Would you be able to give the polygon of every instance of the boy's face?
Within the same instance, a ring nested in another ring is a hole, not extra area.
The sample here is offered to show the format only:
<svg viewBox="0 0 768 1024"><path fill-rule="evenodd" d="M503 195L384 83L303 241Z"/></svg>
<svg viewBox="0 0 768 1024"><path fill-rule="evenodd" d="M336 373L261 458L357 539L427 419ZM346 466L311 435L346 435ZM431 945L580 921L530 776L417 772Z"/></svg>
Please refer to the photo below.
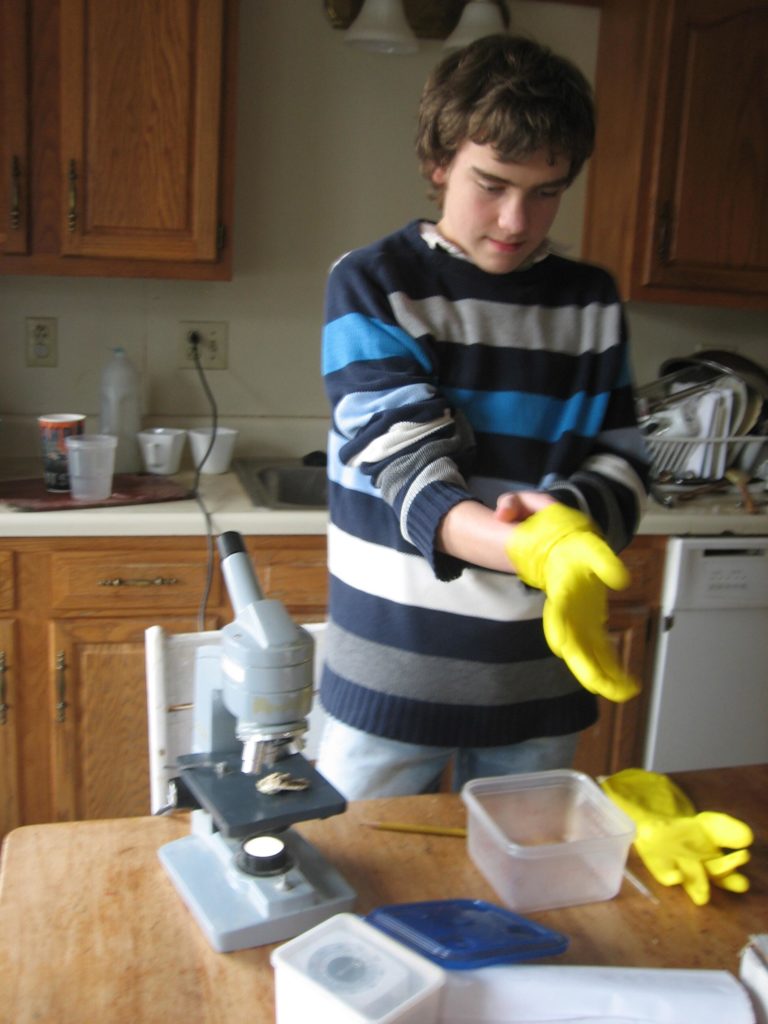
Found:
<svg viewBox="0 0 768 1024"><path fill-rule="evenodd" d="M443 187L442 216L438 226L445 238L460 247L470 260L489 273L505 273L519 268L539 246L546 237L558 211L562 195L568 184L570 162L567 157L557 157L553 162L549 153L542 150L519 162L499 160L492 146L466 141L459 149L450 164L433 172L433 183Z"/></svg>

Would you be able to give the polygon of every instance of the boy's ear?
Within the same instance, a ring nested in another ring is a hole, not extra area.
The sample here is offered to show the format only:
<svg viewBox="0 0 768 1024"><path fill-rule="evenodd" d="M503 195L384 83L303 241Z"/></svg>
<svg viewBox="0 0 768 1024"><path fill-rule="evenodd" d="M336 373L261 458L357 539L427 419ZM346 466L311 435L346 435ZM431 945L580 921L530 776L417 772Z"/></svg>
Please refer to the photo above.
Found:
<svg viewBox="0 0 768 1024"><path fill-rule="evenodd" d="M446 184L448 175L448 167L438 165L434 167L431 173L431 180L434 185L438 186L442 186Z"/></svg>

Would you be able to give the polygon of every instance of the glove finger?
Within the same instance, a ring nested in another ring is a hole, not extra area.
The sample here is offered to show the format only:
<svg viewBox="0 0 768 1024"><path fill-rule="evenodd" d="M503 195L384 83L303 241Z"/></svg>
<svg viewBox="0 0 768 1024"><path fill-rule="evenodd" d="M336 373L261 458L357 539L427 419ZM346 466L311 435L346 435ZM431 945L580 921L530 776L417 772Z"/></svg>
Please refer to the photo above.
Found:
<svg viewBox="0 0 768 1024"><path fill-rule="evenodd" d="M687 858L679 858L678 863L682 876L682 886L695 905L700 906L705 905L710 900L710 887L706 870L700 861Z"/></svg>
<svg viewBox="0 0 768 1024"><path fill-rule="evenodd" d="M621 560L602 539L593 533L584 532L571 535L567 540L569 548L569 554L573 553L608 587L613 590L624 590L632 580L628 569Z"/></svg>
<svg viewBox="0 0 768 1024"><path fill-rule="evenodd" d="M738 849L752 845L754 838L751 828L745 823L727 814L719 812L704 811L695 816L697 820L711 840L718 846L730 849Z"/></svg>
<svg viewBox="0 0 768 1024"><path fill-rule="evenodd" d="M661 855L657 852L650 851L644 847L642 841L636 841L634 845L641 859L652 876L661 884L665 886L671 886L679 884L683 881L683 875L675 861L671 858Z"/></svg>
<svg viewBox="0 0 768 1024"><path fill-rule="evenodd" d="M705 862L705 866L707 871L711 877L723 877L729 874L745 864L750 860L750 853L746 850L738 850L731 853L718 857L710 859Z"/></svg>
<svg viewBox="0 0 768 1024"><path fill-rule="evenodd" d="M597 644L595 649L586 650L580 645L574 642L572 635L562 647L560 655L581 685L590 692L598 694L614 702L623 703L640 692L639 682L622 670L609 642Z"/></svg>
<svg viewBox="0 0 768 1024"><path fill-rule="evenodd" d="M738 894L746 893L750 887L750 881L746 876L737 872L735 872L724 877L717 877L711 879L713 885L724 890Z"/></svg>

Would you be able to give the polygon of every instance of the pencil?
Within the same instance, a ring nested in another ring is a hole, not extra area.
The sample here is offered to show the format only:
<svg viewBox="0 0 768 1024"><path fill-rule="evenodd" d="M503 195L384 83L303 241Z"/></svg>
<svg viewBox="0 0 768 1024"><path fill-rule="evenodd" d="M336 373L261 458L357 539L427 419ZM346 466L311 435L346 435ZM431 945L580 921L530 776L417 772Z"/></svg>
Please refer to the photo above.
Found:
<svg viewBox="0 0 768 1024"><path fill-rule="evenodd" d="M467 828L436 826L425 824L412 824L400 822L374 821L365 821L361 823L374 829L407 833L442 836L467 837Z"/></svg>

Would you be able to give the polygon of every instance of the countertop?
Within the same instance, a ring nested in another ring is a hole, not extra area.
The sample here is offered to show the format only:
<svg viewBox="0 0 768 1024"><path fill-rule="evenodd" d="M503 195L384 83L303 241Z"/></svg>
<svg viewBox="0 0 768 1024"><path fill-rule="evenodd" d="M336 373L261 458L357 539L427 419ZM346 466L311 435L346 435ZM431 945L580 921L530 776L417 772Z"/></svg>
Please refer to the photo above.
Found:
<svg viewBox="0 0 768 1024"><path fill-rule="evenodd" d="M164 1024L180 1020L188 1024L265 1024L273 1019L273 975L268 958L272 945L222 955L212 951L156 857L160 846L189 832L185 815L23 826L7 836L0 864L0 971L4 978L0 1020L21 1024L44 1021L66 1024L107 1020L120 1024ZM749 893L737 896L715 888L709 905L696 908L679 887L662 888L646 871L632 849L628 866L652 893L646 896L626 881L613 900L525 915L569 937L568 951L550 961L561 964L722 969L738 976L739 954L751 934L764 932L768 913L768 803L768 765L674 774L699 810L724 810L750 823L756 837L751 862L743 869L752 882ZM462 838L370 830L365 823L374 819L457 827L465 823L464 807L458 795L439 794L350 803L347 812L322 821L305 822L296 828L338 868L358 895L354 911L362 915L383 904L445 898L499 899L470 860Z"/></svg>
<svg viewBox="0 0 768 1024"><path fill-rule="evenodd" d="M133 536L202 535L207 531L205 517L197 502L191 499L130 506L61 511L22 512L0 502L0 537ZM254 507L234 473L201 476L200 494L212 518L214 532L234 530L246 535L283 535L324 534L327 526L327 513L316 510L273 510ZM737 495L733 493L704 497L669 510L651 499L638 531L639 535L768 535L768 493L754 493L757 498L765 502L757 515L747 515L740 509ZM0 459L0 479L20 479L34 476L39 470L39 459ZM187 472L172 478L187 486L191 486L194 474Z"/></svg>

